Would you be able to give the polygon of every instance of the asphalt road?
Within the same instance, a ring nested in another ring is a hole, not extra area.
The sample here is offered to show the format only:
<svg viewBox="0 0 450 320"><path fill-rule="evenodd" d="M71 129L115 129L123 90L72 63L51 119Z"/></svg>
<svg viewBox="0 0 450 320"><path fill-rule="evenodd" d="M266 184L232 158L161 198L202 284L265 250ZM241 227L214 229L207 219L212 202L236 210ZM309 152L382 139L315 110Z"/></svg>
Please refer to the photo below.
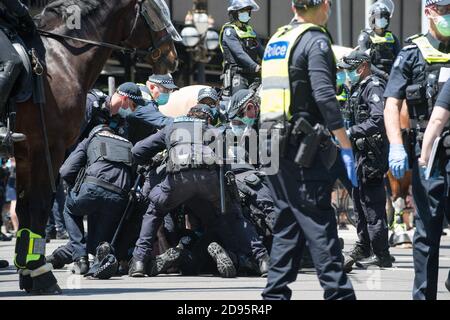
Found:
<svg viewBox="0 0 450 320"><path fill-rule="evenodd" d="M71 265L62 270L55 270L54 273L63 291L63 295L39 297L29 295L18 290L18 277L15 268L11 267L4 269L0 269L0 299L11 299L15 300L24 299L99 299L106 300L113 299L142 300L146 299L161 300L261 300L260 295L267 280L255 277L247 278L224 279L212 276L190 277L184 277L177 275L162 275L151 278L130 278L126 276L113 278L109 280L89 280L71 274ZM367 300L410 300L414 274L412 262L412 249L391 249L391 253L397 258L393 268L386 269L354 270L350 275L358 299ZM323 293L313 269L307 269L300 272L296 282L291 285L293 292L293 299L300 300L323 299ZM450 294L444 286L450 267L450 236L444 236L441 243L439 285L438 299L450 300ZM12 264L14 248L14 241L9 242L0 242L0 258L6 259ZM345 250L349 250L356 239L355 229L339 232L345 241ZM47 252L51 252L65 242L53 240L47 247Z"/></svg>

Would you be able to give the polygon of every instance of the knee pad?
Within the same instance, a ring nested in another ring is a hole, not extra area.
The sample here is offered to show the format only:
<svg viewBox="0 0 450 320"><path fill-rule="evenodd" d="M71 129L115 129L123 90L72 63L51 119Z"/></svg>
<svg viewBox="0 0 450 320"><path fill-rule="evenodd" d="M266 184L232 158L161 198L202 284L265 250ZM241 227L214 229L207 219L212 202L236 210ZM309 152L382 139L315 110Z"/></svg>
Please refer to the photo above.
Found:
<svg viewBox="0 0 450 320"><path fill-rule="evenodd" d="M28 229L22 229L17 232L17 237L15 249L15 256L14 263L17 268L22 269L31 269L30 264L32 265L40 260L44 259L46 242L44 238Z"/></svg>

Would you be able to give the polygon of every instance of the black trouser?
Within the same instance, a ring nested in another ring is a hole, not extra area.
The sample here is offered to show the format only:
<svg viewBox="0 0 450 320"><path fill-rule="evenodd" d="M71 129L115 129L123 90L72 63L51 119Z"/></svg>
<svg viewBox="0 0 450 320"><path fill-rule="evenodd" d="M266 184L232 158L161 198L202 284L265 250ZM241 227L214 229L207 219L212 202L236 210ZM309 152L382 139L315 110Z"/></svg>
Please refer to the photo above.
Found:
<svg viewBox="0 0 450 320"><path fill-rule="evenodd" d="M20 57L14 48L9 37L5 34L5 30L3 30L0 25L0 94L0 115L4 113L6 105L10 97L11 92L22 70L23 66Z"/></svg>
<svg viewBox="0 0 450 320"><path fill-rule="evenodd" d="M418 300L435 300L437 296L437 287L439 267L439 252L443 221L449 197L449 192L448 188L450 175L446 177L439 175L431 177L429 180L424 180L420 175L416 157L413 164L412 181L412 191L416 207L415 218L416 229L413 241L413 252L415 275L413 291L413 299ZM420 155L420 149L418 145L416 148L416 156ZM447 163L447 171L450 171L450 167Z"/></svg>
<svg viewBox="0 0 450 320"><path fill-rule="evenodd" d="M70 238L70 243L73 248L73 261L85 256L89 253L95 255L97 246L102 242L111 242L113 236L126 207L127 199L125 195L120 195L105 189L97 185L89 183L83 183L78 194L76 194L71 190L67 196L64 211L64 216L66 224L66 228ZM85 236L83 222L83 216L88 215L88 229L87 242Z"/></svg>
<svg viewBox="0 0 450 320"><path fill-rule="evenodd" d="M240 252L239 245L236 240L237 235L232 233L224 218L219 215L220 197L219 181L217 172L215 170L201 169L193 169L172 174L168 174L164 181L163 181L152 189L149 196L150 204L143 218L140 235L134 251L133 256L137 260L146 262L151 257L156 234L163 221L164 216L171 210L188 201L194 198L198 198L213 204L214 210L209 212L208 219L216 230L218 230L221 241L227 248L235 252Z"/></svg>
<svg viewBox="0 0 450 320"><path fill-rule="evenodd" d="M380 256L387 253L389 249L388 238L388 230L386 210L386 195L384 182L384 178L375 179L363 182L359 175L358 180L358 188L353 188L353 196L354 208L357 218L357 232L360 244L372 249L374 254Z"/></svg>
<svg viewBox="0 0 450 320"><path fill-rule="evenodd" d="M292 294L287 285L296 280L305 243L307 240L320 283L324 290L324 299L356 299L351 282L343 270L343 259L337 232L335 213L331 204L331 194L334 180L317 155L314 167L307 169L299 168L292 160L280 159L280 169L277 175L269 177L272 191L277 197L275 205L278 213L274 229L274 236L270 259L270 265L267 285L262 295L264 299L290 299Z"/></svg>

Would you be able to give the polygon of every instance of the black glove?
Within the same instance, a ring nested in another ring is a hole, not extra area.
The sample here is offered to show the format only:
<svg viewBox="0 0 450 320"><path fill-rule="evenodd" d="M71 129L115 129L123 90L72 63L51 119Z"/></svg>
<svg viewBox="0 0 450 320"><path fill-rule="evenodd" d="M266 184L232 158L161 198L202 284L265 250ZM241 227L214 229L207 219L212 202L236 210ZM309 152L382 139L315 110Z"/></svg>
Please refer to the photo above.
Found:
<svg viewBox="0 0 450 320"><path fill-rule="evenodd" d="M32 18L29 14L19 18L19 28L18 26L19 31L23 32L23 33L31 36L35 34L36 30L36 26Z"/></svg>

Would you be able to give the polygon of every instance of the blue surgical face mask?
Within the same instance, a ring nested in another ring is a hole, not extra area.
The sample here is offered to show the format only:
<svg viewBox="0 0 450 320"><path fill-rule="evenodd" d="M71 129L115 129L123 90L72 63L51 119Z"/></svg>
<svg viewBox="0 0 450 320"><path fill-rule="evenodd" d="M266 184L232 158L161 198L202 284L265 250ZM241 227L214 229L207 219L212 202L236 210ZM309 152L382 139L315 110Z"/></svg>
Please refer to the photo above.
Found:
<svg viewBox="0 0 450 320"><path fill-rule="evenodd" d="M343 71L339 71L341 72L337 72L337 82L336 80L337 86L339 86L340 87L344 85L346 81L347 76L345 72Z"/></svg>
<svg viewBox="0 0 450 320"><path fill-rule="evenodd" d="M167 104L169 100L170 94L168 93L160 93L159 97L156 100L156 101L160 107L161 106Z"/></svg>
<svg viewBox="0 0 450 320"><path fill-rule="evenodd" d="M361 76L357 71L357 69L354 70L347 73L348 78L352 85L353 85L357 84L360 80Z"/></svg>
<svg viewBox="0 0 450 320"><path fill-rule="evenodd" d="M388 27L389 23L388 19L384 18L375 18L375 27L378 29L384 29Z"/></svg>
<svg viewBox="0 0 450 320"><path fill-rule="evenodd" d="M437 16L434 20L436 27L441 35L445 37L450 37L450 14L446 14L448 15L441 16Z"/></svg>
<svg viewBox="0 0 450 320"><path fill-rule="evenodd" d="M120 108L118 112L118 114L119 114L121 118L126 119L128 115L129 115L134 112L129 108L127 109Z"/></svg>
<svg viewBox="0 0 450 320"><path fill-rule="evenodd" d="M249 12L245 11L246 12L239 12L238 17L239 21L243 23L248 23L250 21L251 17Z"/></svg>

